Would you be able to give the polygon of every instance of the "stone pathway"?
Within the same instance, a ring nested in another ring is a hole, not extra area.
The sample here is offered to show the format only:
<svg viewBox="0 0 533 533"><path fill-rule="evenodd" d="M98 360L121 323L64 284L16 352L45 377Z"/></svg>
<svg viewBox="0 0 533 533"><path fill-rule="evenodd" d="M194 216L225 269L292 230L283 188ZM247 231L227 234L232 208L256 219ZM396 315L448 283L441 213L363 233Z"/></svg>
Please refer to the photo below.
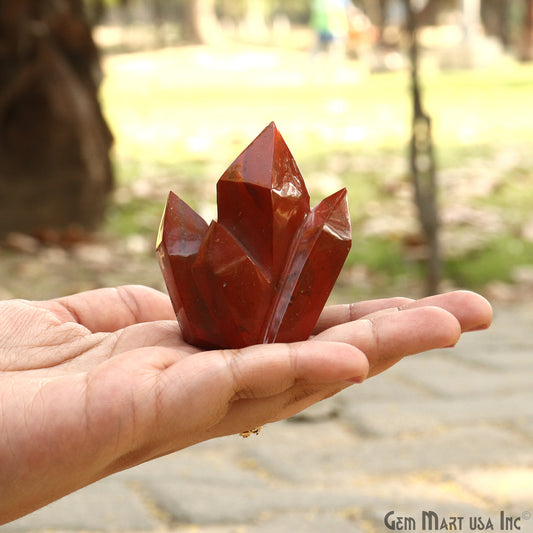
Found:
<svg viewBox="0 0 533 533"><path fill-rule="evenodd" d="M40 531L65 532L93 531L112 532L285 533L291 532L374 533L392 529L417 531L454 530L533 531L533 307L496 308L494 326L487 332L466 334L455 349L436 351L406 359L388 372L319 404L291 420L265 427L260 436L243 439L236 436L211 441L108 478L0 529L0 533Z"/></svg>

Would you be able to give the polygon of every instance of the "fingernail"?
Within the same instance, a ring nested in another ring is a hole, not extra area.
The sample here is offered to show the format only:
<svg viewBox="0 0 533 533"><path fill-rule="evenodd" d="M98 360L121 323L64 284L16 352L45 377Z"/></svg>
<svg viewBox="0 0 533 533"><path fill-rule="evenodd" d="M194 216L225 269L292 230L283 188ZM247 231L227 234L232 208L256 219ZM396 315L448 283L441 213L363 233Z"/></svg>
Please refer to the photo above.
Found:
<svg viewBox="0 0 533 533"><path fill-rule="evenodd" d="M359 384L361 383L366 379L362 376L358 376L346 380L346 382L353 384Z"/></svg>
<svg viewBox="0 0 533 533"><path fill-rule="evenodd" d="M489 328L491 324L492 323L487 323L465 330L465 332L472 332L485 330Z"/></svg>

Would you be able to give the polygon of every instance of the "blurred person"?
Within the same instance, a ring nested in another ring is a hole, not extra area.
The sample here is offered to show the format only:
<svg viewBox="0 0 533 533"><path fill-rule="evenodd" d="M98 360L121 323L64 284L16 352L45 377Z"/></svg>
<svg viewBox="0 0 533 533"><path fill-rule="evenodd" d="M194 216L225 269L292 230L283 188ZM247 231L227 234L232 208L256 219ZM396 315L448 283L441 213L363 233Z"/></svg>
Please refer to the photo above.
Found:
<svg viewBox="0 0 533 533"><path fill-rule="evenodd" d="M472 292L460 291L421 299L393 298L325 308L310 339L302 342L258 345L236 350L202 350L183 341L169 298L158 291L140 286L124 286L90 291L47 301L9 300L0 303L0 524L9 522L103 477L212 438L241 432L288 417L352 385L380 373L407 356L435 348L454 346L463 332L488 328L493 317L489 302Z"/></svg>
<svg viewBox="0 0 533 533"><path fill-rule="evenodd" d="M359 58L369 51L378 40L379 36L379 31L371 22L364 12L353 5L349 10L349 26L346 49L348 55Z"/></svg>
<svg viewBox="0 0 533 533"><path fill-rule="evenodd" d="M311 9L311 17L310 22L315 35L314 54L322 52L339 57L344 56L347 41L349 33L349 22L352 10L355 9L351 0L312 0Z"/></svg>

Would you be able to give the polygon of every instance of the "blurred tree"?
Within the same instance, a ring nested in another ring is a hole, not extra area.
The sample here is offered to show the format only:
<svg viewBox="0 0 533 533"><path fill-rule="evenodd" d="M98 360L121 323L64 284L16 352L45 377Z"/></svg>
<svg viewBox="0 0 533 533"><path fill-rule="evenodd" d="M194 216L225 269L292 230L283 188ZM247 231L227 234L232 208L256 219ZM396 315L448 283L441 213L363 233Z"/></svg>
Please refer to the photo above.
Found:
<svg viewBox="0 0 533 533"><path fill-rule="evenodd" d="M155 32L157 41L160 46L166 46L166 39L164 31L165 11L164 0L151 0L151 5L153 21L155 26Z"/></svg>
<svg viewBox="0 0 533 533"><path fill-rule="evenodd" d="M245 0L216 0L216 9L217 13L222 17L230 20L235 23L242 19L245 14L246 9L246 5Z"/></svg>
<svg viewBox="0 0 533 533"><path fill-rule="evenodd" d="M369 17L379 30L381 42L382 41L387 27L391 24L398 24L398 20L391 20L391 14L394 13L393 19L398 19L398 2L395 0L358 0ZM417 25L436 25L438 16L444 8L456 8L458 0L420 0L416 3L420 6L414 13Z"/></svg>
<svg viewBox="0 0 533 533"><path fill-rule="evenodd" d="M244 21L249 35L254 37L254 39L260 39L265 37L268 32L266 22L266 4L265 0L246 0L246 13Z"/></svg>
<svg viewBox="0 0 533 533"><path fill-rule="evenodd" d="M432 25L436 25L438 22L438 15L446 8L450 8L452 9L457 8L458 0L427 0L421 9L415 13L417 26Z"/></svg>
<svg viewBox="0 0 533 533"><path fill-rule="evenodd" d="M307 24L309 21L311 4L310 0L270 0L270 10L273 15L280 14L286 15L292 23L301 24Z"/></svg>
<svg viewBox="0 0 533 533"><path fill-rule="evenodd" d="M104 0L86 0L86 11L88 20L92 27L102 22L107 12L108 7L108 3Z"/></svg>
<svg viewBox="0 0 533 533"><path fill-rule="evenodd" d="M533 61L533 0L524 0L524 18L522 34L522 42L520 52L520 59L523 61Z"/></svg>
<svg viewBox="0 0 533 533"><path fill-rule="evenodd" d="M484 0L481 5L481 13L483 24L487 34L497 36L506 50L508 49L511 43L511 29L510 25L511 21L511 7L512 2L503 2L500 0Z"/></svg>
<svg viewBox="0 0 533 533"><path fill-rule="evenodd" d="M387 12L388 4L388 0L363 0L363 6L365 11L372 22L379 30L379 36L380 40L382 40L388 17Z"/></svg>
<svg viewBox="0 0 533 533"><path fill-rule="evenodd" d="M0 4L0 235L11 231L38 232L52 229L62 232L77 227L91 231L103 218L107 197L113 182L109 153L112 142L112 136L101 113L96 95L101 75L98 55L83 9L82 0L3 0Z"/></svg>
<svg viewBox="0 0 533 533"><path fill-rule="evenodd" d="M185 7L185 19L183 29L183 35L186 41L200 43L215 43L219 41L221 31L215 9L215 0L188 0Z"/></svg>
<svg viewBox="0 0 533 533"><path fill-rule="evenodd" d="M412 129L409 157L411 176L413 182L415 202L418 210L419 219L427 251L427 294L434 294L438 292L441 275L441 263L439 241L439 221L436 197L436 167L433 143L431 117L425 112L422 102L419 74L419 51L417 35L417 17L410 0L404 0L407 14L407 25L410 38L411 86L413 106Z"/></svg>

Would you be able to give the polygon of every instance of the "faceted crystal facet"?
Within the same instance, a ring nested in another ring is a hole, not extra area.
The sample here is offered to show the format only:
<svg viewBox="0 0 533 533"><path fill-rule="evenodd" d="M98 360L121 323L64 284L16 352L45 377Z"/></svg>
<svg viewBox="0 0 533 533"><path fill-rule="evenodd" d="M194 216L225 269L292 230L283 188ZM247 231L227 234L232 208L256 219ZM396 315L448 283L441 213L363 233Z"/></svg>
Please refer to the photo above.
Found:
<svg viewBox="0 0 533 533"><path fill-rule="evenodd" d="M217 185L218 220L209 225L174 193L170 193L160 227L157 244L157 254L165 282L185 341L203 348L225 347L234 348L269 342L289 342L308 339L339 274L351 246L351 232L346 189L341 190L325 199L311 211L308 191L294 159L275 125L271 123L232 164L221 177Z"/></svg>

